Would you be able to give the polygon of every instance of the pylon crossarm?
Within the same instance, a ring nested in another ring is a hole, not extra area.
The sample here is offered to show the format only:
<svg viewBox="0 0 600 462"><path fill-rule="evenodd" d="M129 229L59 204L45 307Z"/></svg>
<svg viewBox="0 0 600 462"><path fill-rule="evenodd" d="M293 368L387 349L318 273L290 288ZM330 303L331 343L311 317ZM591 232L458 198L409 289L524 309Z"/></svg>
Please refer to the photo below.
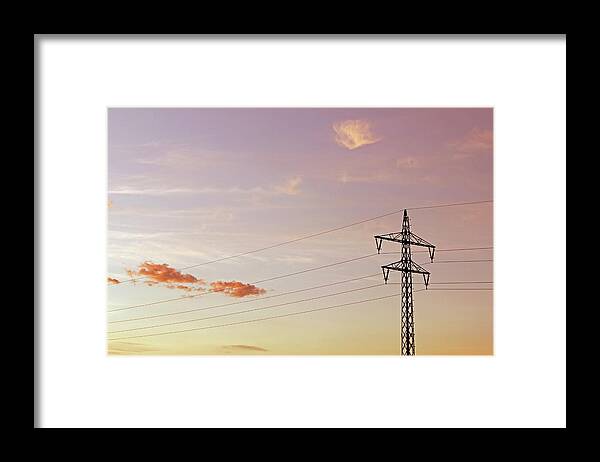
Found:
<svg viewBox="0 0 600 462"><path fill-rule="evenodd" d="M382 269L387 270L388 274L390 270L399 271L403 271L403 263L402 261L398 261L387 265L382 266Z"/></svg>
<svg viewBox="0 0 600 462"><path fill-rule="evenodd" d="M411 267L409 270L410 272L415 273L430 275L430 272L426 270L416 263L412 261L411 262Z"/></svg>
<svg viewBox="0 0 600 462"><path fill-rule="evenodd" d="M399 233L391 233L380 235L374 236L378 252L381 250L383 240L395 242L402 244L408 244L416 246L425 247L429 248L430 258L433 258L433 254L435 250L435 246L424 239L411 232L408 239L403 238L402 233L398 232Z"/></svg>
<svg viewBox="0 0 600 462"><path fill-rule="evenodd" d="M387 271L388 275L390 270L406 272L430 275L430 272L426 270L416 263L411 261L408 268L405 267L405 262L401 260L387 265L382 266L382 270Z"/></svg>
<svg viewBox="0 0 600 462"><path fill-rule="evenodd" d="M402 232L399 232L395 233L390 233L374 236L377 238L392 241L400 241L402 236Z"/></svg>
<svg viewBox="0 0 600 462"><path fill-rule="evenodd" d="M410 235L410 244L413 245L424 247L435 248L435 246L419 236L411 232Z"/></svg>
<svg viewBox="0 0 600 462"><path fill-rule="evenodd" d="M391 241L396 242L401 242L401 233L388 233L390 234L378 235L374 236L378 253L380 253L380 252L382 245L383 240Z"/></svg>

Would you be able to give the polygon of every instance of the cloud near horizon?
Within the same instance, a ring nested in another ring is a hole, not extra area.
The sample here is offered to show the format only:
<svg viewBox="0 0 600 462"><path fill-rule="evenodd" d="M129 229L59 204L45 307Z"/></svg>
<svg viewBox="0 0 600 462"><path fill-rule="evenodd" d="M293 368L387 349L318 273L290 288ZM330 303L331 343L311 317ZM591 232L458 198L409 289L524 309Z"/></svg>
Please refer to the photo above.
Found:
<svg viewBox="0 0 600 462"><path fill-rule="evenodd" d="M159 349L155 347L146 345L141 343L127 342L121 342L108 339L108 354L119 355L125 355L159 351Z"/></svg>
<svg viewBox="0 0 600 462"><path fill-rule="evenodd" d="M253 295L262 295L267 291L252 284L247 284L237 281L215 281L210 284L212 292L220 292L231 297L240 298Z"/></svg>
<svg viewBox="0 0 600 462"><path fill-rule="evenodd" d="M268 350L264 348L257 346L253 345L235 344L233 345L224 345L221 347L225 350L229 351L233 350L252 351L267 352Z"/></svg>
<svg viewBox="0 0 600 462"><path fill-rule="evenodd" d="M118 279L110 277L107 277L107 282L111 284L118 284L121 282Z"/></svg>
<svg viewBox="0 0 600 462"><path fill-rule="evenodd" d="M376 138L371 131L371 122L364 120L345 120L334 124L333 129L336 135L335 135L334 139L337 144L350 150L358 149L363 146L376 143L382 139L380 138Z"/></svg>

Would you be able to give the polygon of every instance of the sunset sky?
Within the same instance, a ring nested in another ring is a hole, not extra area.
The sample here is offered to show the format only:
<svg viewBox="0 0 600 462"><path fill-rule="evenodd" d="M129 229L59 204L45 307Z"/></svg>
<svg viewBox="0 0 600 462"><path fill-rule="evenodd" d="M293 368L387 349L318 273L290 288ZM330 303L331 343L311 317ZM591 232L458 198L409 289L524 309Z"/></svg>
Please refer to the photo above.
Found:
<svg viewBox="0 0 600 462"><path fill-rule="evenodd" d="M365 256L376 253L373 235L400 231L403 214L399 213L293 243L204 265L200 264L408 208L413 232L436 245L436 263L424 265L431 273L431 290L414 293L416 355L493 355L493 291L456 289L491 289L493 261L459 262L455 260L491 260L493 256L493 203L409 210L413 207L493 199L492 108L356 109L151 108L145 109L113 108L108 110L108 353L113 354L299 354L398 355L400 351L400 296L293 316L199 330L192 330L394 295L400 293L400 272L391 272L389 285L382 285L381 265L399 260L400 244L384 242L381 255ZM255 282L359 257L354 261L261 283ZM221 315L318 297L324 298L228 316ZM287 295L278 294L349 280L356 280ZM428 261L427 253L415 253L414 260L421 265ZM415 275L415 291L423 288L421 276ZM369 288L328 297L323 296L365 287ZM146 335L181 330L190 331L156 336ZM174 299L166 302L132 308L128 307ZM477 247L481 250L442 251ZM169 316L162 315L188 310L197 310ZM201 310L226 303L230 306Z"/></svg>

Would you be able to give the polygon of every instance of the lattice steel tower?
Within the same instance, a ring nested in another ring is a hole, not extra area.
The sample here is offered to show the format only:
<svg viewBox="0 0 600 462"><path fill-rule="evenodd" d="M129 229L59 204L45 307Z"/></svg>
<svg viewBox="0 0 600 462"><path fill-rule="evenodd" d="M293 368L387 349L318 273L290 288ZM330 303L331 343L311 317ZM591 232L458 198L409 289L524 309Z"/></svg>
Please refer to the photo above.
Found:
<svg viewBox="0 0 600 462"><path fill-rule="evenodd" d="M374 236L378 253L380 252L383 240L386 240L401 243L401 260L381 267L385 283L387 284L390 270L400 271L402 274L401 291L401 355L415 355L415 336L413 304L412 275L414 273L422 274L424 279L425 289L427 289L429 283L430 273L412 260L411 245L419 246L428 248L430 260L433 262L435 250L435 246L410 231L410 222L407 211L405 208L403 218L402 232L396 233L392 233Z"/></svg>

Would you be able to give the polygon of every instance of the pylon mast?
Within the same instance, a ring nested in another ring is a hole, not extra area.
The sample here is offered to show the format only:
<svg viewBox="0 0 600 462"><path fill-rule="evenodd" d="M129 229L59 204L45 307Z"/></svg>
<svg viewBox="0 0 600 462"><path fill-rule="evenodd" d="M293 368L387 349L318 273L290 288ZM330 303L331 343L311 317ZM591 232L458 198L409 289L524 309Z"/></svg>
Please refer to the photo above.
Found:
<svg viewBox="0 0 600 462"><path fill-rule="evenodd" d="M415 335L413 293L412 286L412 273L423 274L425 287L427 290L429 282L430 273L412 260L411 245L419 246L428 248L430 260L433 262L435 250L435 246L427 241L411 232L408 214L405 208L403 218L402 232L396 233L392 233L374 236L378 253L379 254L384 240L401 243L401 260L381 267L385 283L387 284L390 270L400 271L402 276L401 283L401 355L415 355Z"/></svg>

